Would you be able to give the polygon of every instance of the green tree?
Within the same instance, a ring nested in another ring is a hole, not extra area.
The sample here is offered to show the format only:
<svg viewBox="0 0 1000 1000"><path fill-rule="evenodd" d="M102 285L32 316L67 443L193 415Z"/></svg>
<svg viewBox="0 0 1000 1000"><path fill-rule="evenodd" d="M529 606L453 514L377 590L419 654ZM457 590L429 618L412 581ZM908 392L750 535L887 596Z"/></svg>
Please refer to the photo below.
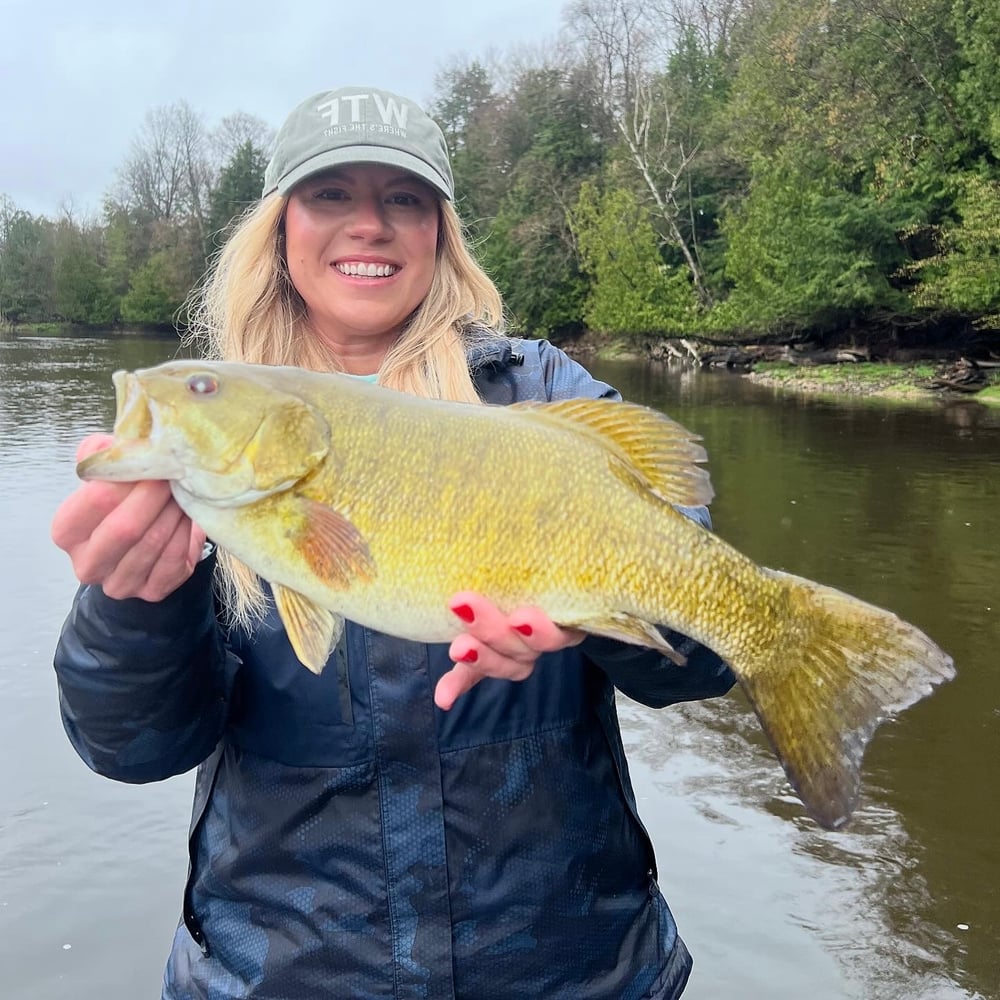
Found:
<svg viewBox="0 0 1000 1000"><path fill-rule="evenodd" d="M584 311L587 327L601 332L638 334L651 333L680 334L691 331L698 313L698 304L686 268L667 267L659 252L659 240L647 211L639 206L631 190L617 188L600 195L595 184L588 182L582 185L573 217L576 235L585 270L592 280Z"/></svg>
<svg viewBox="0 0 1000 1000"><path fill-rule="evenodd" d="M832 165L817 155L812 163L776 157L755 162L750 194L724 217L722 229L727 241L727 275L735 287L729 300L713 317L713 324L785 332L842 325L857 316L907 311L906 297L890 284L889 277L903 263L903 251L896 236L900 221L891 216L891 206L873 197L846 190Z"/></svg>
<svg viewBox="0 0 1000 1000"><path fill-rule="evenodd" d="M34 216L17 208L5 195L0 200L0 319L9 323L45 321L54 318L55 309L52 292L53 254L52 249L52 226L46 219Z"/></svg>
<svg viewBox="0 0 1000 1000"><path fill-rule="evenodd" d="M919 279L912 296L919 306L951 313L963 313L996 323L1000 312L1000 181L986 179L979 175L971 174L961 177L955 203L957 220L934 228L934 252L905 267L904 272Z"/></svg>
<svg viewBox="0 0 1000 1000"><path fill-rule="evenodd" d="M747 168L728 154L724 118L734 70L728 51L729 39L722 26L710 22L699 30L698 25L685 20L679 27L667 64L665 84L676 107L674 126L685 149L696 151L676 191L678 230L690 248L705 287L703 300L710 303L725 296L725 244L719 232L720 214L733 192L744 188L747 180ZM667 259L679 265L684 263L683 256L665 240Z"/></svg>
<svg viewBox="0 0 1000 1000"><path fill-rule="evenodd" d="M459 63L439 73L435 81L437 96L429 111L441 126L449 149L456 189L456 207L472 233L480 235L488 230L507 188L510 159L499 132L505 112L505 100L495 91L491 73L481 61L473 60L467 63Z"/></svg>
<svg viewBox="0 0 1000 1000"><path fill-rule="evenodd" d="M184 322L182 308L204 269L204 263L198 229L193 226L179 226L163 221L153 230L153 254L132 273L128 291L121 301L121 316L126 322L162 326L182 326Z"/></svg>
<svg viewBox="0 0 1000 1000"><path fill-rule="evenodd" d="M532 66L519 72L501 128L501 142L510 160L508 185L486 247L486 264L494 275L519 326L535 335L551 336L581 330L587 280L581 269L570 219L581 183L599 173L605 150L601 135L606 129L596 112L593 77L585 70L570 71L553 66Z"/></svg>
<svg viewBox="0 0 1000 1000"><path fill-rule="evenodd" d="M209 252L224 241L224 233L233 221L260 198L267 161L267 154L250 139L245 139L235 150L230 159L221 170L217 183L211 192L208 226L210 237Z"/></svg>
<svg viewBox="0 0 1000 1000"><path fill-rule="evenodd" d="M154 254L133 276L128 293L122 298L121 311L123 320L130 323L158 326L172 325L183 303L189 287L179 275L178 260L169 250L161 250Z"/></svg>
<svg viewBox="0 0 1000 1000"><path fill-rule="evenodd" d="M955 29L955 17L977 11L976 28L996 19L994 8L975 0L765 0L749 8L736 33L736 71L726 112L728 149L749 168L749 185L729 206L722 232L726 245L726 278L735 285L731 301L713 314L713 323L747 325L754 329L825 327L892 313L905 317L942 301L940 294L920 294L921 281L941 281L942 272L961 256L958 244L977 237L962 226L957 200L967 172L995 178L995 165L987 162L975 115L963 108L962 80L978 94L996 69L975 45L963 55L962 30Z"/></svg>
<svg viewBox="0 0 1000 1000"><path fill-rule="evenodd" d="M956 86L956 92L961 113L987 149L995 167L1000 158L1000 57L1000 7L992 0L954 0L952 15L956 36L960 46L961 65Z"/></svg>
<svg viewBox="0 0 1000 1000"><path fill-rule="evenodd" d="M549 337L579 332L583 326L583 309L588 282L578 267L576 258L560 236L555 237L543 221L519 210L518 199L524 192L516 189L508 198L505 206L493 221L491 231L481 244L480 253L484 266L502 291L508 311L512 314L516 326L530 335Z"/></svg>
<svg viewBox="0 0 1000 1000"><path fill-rule="evenodd" d="M59 318L72 323L105 326L112 325L118 318L117 301L109 286L107 269L103 257L102 231L96 226L78 226L70 216L64 216L55 227L53 243L53 289L55 310Z"/></svg>
<svg viewBox="0 0 1000 1000"><path fill-rule="evenodd" d="M129 208L108 198L104 205L103 223L104 267L108 289L119 309L121 300L128 292L132 276L150 256L154 227L151 220L140 210Z"/></svg>

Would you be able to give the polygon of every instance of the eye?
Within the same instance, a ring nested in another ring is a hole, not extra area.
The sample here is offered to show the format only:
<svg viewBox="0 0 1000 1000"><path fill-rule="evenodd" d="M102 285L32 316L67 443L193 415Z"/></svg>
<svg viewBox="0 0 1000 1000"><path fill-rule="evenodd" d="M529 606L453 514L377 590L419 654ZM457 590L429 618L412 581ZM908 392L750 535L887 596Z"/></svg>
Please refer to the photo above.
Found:
<svg viewBox="0 0 1000 1000"><path fill-rule="evenodd" d="M422 204L422 199L417 195L409 192L401 191L389 196L388 200L391 204L408 207L413 207Z"/></svg>
<svg viewBox="0 0 1000 1000"><path fill-rule="evenodd" d="M199 373L189 377L186 384L189 391L197 395L205 395L215 393L219 387L218 381L214 375L206 373Z"/></svg>

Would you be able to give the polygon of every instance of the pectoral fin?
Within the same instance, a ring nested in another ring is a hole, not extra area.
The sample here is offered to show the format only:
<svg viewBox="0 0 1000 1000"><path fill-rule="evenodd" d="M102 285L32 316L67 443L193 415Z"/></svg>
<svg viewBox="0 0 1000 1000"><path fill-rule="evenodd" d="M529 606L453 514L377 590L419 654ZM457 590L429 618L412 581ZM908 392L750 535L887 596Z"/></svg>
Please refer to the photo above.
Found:
<svg viewBox="0 0 1000 1000"><path fill-rule="evenodd" d="M344 516L335 510L315 501L300 499L295 501L299 506L298 526L293 534L296 547L314 573L329 585L339 589L347 589L356 582L370 581L375 575L375 568L367 543L355 526Z"/></svg>
<svg viewBox="0 0 1000 1000"><path fill-rule="evenodd" d="M320 607L297 592L281 585L274 585L272 589L278 613L284 625L291 644L299 660L310 670L317 675L321 673L343 630L343 620L339 615Z"/></svg>
<svg viewBox="0 0 1000 1000"><path fill-rule="evenodd" d="M654 648L677 665L683 665L687 662L685 657L672 647L654 625L635 616L622 612L616 612L597 618L588 618L570 622L560 618L559 624L564 627L572 627L594 634L636 645Z"/></svg>

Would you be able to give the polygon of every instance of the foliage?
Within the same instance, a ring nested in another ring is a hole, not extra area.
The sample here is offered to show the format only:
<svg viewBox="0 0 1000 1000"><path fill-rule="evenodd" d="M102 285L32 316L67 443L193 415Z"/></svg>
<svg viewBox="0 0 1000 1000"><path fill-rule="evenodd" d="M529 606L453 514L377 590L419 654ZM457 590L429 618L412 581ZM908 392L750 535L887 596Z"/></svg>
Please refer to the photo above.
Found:
<svg viewBox="0 0 1000 1000"><path fill-rule="evenodd" d="M871 195L846 191L822 160L814 164L781 162L773 159L755 164L749 195L726 215L722 227L728 249L726 274L734 289L713 323L750 329L783 331L830 327L848 322L851 317L905 308L905 296L890 285L888 277L902 262L903 250L895 236L897 226L888 206Z"/></svg>
<svg viewBox="0 0 1000 1000"><path fill-rule="evenodd" d="M591 325L607 331L716 333L837 329L877 320L898 329L1000 327L1000 60L1000 8L994 0L566 0L564 35L544 52L459 56L438 75L431 111L441 123L451 153L459 207L485 265L500 287L515 326L530 334L552 336ZM236 111L211 128L196 110L181 100L147 114L106 196L101 220L34 217L0 194L0 321L172 324L187 293L241 211L259 196L271 128L255 116Z"/></svg>
<svg viewBox="0 0 1000 1000"><path fill-rule="evenodd" d="M60 319L75 324L102 326L111 326L118 319L118 304L109 283L109 272L105 265L102 232L97 227L76 226L70 218L63 218L55 228L53 235L53 307Z"/></svg>
<svg viewBox="0 0 1000 1000"><path fill-rule="evenodd" d="M954 0L952 15L956 39L961 47L962 61L955 86L958 103L977 137L988 151L995 164L1000 157L1000 61L1000 7L992 0Z"/></svg>
<svg viewBox="0 0 1000 1000"><path fill-rule="evenodd" d="M515 79L501 129L490 145L479 146L503 154L503 164L494 167L494 175L505 181L502 195L492 181L473 197L485 211L495 200L487 238L481 242L483 263L500 288L515 326L544 337L576 331L582 326L586 280L580 270L569 215L581 182L599 169L604 151L588 73L541 66L525 68ZM468 123L489 108L494 116L498 107L477 75L479 98L462 120ZM469 155L470 132L465 134L456 152L456 168L468 171L475 161ZM455 173L460 197L474 179ZM460 103L454 96L444 107L470 106L468 99Z"/></svg>
<svg viewBox="0 0 1000 1000"><path fill-rule="evenodd" d="M499 129L504 117L502 96L496 93L491 75L481 62L474 60L466 65L457 65L439 75L436 82L440 96L430 109L444 131L449 150L455 182L457 206L472 232L479 235L488 229L488 223L496 214L505 189L505 175L509 160L499 138Z"/></svg>
<svg viewBox="0 0 1000 1000"><path fill-rule="evenodd" d="M933 234L936 253L906 266L906 273L920 278L913 291L913 298L919 306L976 315L1000 312L1000 181L987 179L970 173L959 178L955 201L956 220L936 227Z"/></svg>
<svg viewBox="0 0 1000 1000"><path fill-rule="evenodd" d="M47 220L38 218L18 209L6 198L0 198L0 320L11 323L17 323L51 316L54 309L51 292L53 264L52 241L52 226Z"/></svg>
<svg viewBox="0 0 1000 1000"><path fill-rule="evenodd" d="M252 139L245 139L234 151L230 159L221 170L217 183L211 193L207 227L209 236L207 252L211 253L215 245L224 242L225 231L231 223L259 199L263 186L267 158L262 148L256 146Z"/></svg>
<svg viewBox="0 0 1000 1000"><path fill-rule="evenodd" d="M491 233L481 246L482 264L504 293L505 302L515 328L540 336L562 335L576 332L582 328L586 280L580 272L573 254L561 243L545 243L550 235L543 229L531 230L531 220L519 220L515 208L503 211L494 219Z"/></svg>
<svg viewBox="0 0 1000 1000"><path fill-rule="evenodd" d="M573 217L579 249L586 270L592 280L584 312L588 327L605 333L659 333L680 334L689 330L697 313L697 304L688 275L681 269L667 267L658 251L659 241L648 215L641 210L630 191L618 188L599 195L594 183L583 184Z"/></svg>
<svg viewBox="0 0 1000 1000"><path fill-rule="evenodd" d="M183 261L169 249L163 249L152 255L133 276L129 290L121 301L121 314L124 322L153 325L169 325L180 310L190 287L183 269Z"/></svg>

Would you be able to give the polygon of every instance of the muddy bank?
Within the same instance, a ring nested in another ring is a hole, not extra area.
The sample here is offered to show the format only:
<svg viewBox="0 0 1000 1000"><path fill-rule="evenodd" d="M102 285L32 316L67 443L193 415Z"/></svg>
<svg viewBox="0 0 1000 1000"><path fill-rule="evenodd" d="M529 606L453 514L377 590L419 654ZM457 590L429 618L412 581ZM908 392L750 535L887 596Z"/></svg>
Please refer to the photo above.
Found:
<svg viewBox="0 0 1000 1000"><path fill-rule="evenodd" d="M696 338L630 338L585 334L559 344L568 353L585 363L588 357L607 359L637 358L653 362L732 370L752 381L790 391L820 394L913 398L974 399L987 405L1000 405L1000 336L977 336L943 342L893 343L877 336L866 342L854 337L844 343L802 340L797 342L723 343Z"/></svg>

